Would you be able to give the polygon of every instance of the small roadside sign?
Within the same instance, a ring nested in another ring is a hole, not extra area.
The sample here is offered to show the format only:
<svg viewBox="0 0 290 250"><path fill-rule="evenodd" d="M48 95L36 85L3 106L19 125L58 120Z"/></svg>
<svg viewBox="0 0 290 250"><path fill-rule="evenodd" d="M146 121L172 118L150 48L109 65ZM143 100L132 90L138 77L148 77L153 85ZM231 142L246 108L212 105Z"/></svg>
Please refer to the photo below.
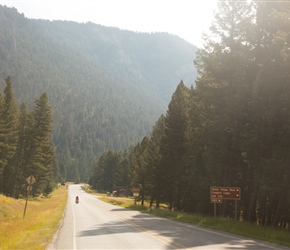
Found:
<svg viewBox="0 0 290 250"><path fill-rule="evenodd" d="M27 181L29 185L31 185L36 182L36 180L32 174L31 176L30 176L25 180Z"/></svg>
<svg viewBox="0 0 290 250"><path fill-rule="evenodd" d="M134 197L139 196L140 190L139 188L133 188L133 195Z"/></svg>
<svg viewBox="0 0 290 250"><path fill-rule="evenodd" d="M138 188L133 188L134 203L134 205L136 205L136 201L140 193L140 189Z"/></svg>

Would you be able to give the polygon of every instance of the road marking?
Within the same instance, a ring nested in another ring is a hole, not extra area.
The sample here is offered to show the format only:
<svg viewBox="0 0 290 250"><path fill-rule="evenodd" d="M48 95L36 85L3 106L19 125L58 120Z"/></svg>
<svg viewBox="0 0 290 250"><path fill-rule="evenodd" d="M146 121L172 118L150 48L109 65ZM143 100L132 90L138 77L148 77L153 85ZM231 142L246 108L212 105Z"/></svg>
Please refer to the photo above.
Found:
<svg viewBox="0 0 290 250"><path fill-rule="evenodd" d="M155 239L156 239L161 242L174 248L175 249L179 249L181 248L186 250L186 249L190 250L183 245L175 242L171 242L171 239L169 239L163 236L160 236L159 234L145 228L129 221L120 217L116 215L114 216L119 217L119 220L123 221L123 222L128 224L135 228L141 232L142 232Z"/></svg>
<svg viewBox="0 0 290 250"><path fill-rule="evenodd" d="M174 242L170 242L173 240L168 238L160 235L159 234L145 228L129 221L111 212L109 212L99 207L97 208L101 210L105 213L112 217L113 216L118 219L118 220L130 225L131 226L143 233L173 248L177 250L180 249L186 250L190 250L190 249L181 244Z"/></svg>
<svg viewBox="0 0 290 250"><path fill-rule="evenodd" d="M189 250L193 248L188 248L185 246L181 244L174 242L169 242L172 240L170 239L160 235L159 234L145 228L129 221L127 219L123 219L122 217L117 215L112 212L109 212L99 207L98 208L107 214L114 217L123 222L130 225L138 230L155 239L177 250L180 249L185 250ZM243 240L243 236L237 237L239 236L233 236L226 233L216 231L199 227L200 226L192 225L188 225L188 227L198 229L198 230L214 234L219 235L233 239L238 240ZM249 239L245 236L244 240L250 240L251 242L261 246L264 247L271 249L277 249L277 246L272 246L271 244L273 243L266 244L255 239ZM173 223L179 224L183 222L172 221L172 223ZM165 218L161 218L159 219L163 219Z"/></svg>

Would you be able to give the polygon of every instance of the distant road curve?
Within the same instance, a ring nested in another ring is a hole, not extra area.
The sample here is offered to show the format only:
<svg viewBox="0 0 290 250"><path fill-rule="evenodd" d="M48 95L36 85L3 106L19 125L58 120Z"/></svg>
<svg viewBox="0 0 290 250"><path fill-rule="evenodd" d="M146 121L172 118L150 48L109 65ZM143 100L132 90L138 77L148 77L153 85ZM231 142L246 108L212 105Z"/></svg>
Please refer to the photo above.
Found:
<svg viewBox="0 0 290 250"><path fill-rule="evenodd" d="M82 190L81 185L70 185L68 189L68 201L61 228L55 236L53 242L49 245L48 249L68 249L72 250L81 249L122 249L126 250L133 249L157 249L155 250L186 249L202 249L206 250L217 249L222 249L226 250L233 249L257 250L290 249L285 247L231 234L204 228L184 223L169 220L115 206L99 200L96 196L89 194ZM80 203L75 205L74 201L76 196L79 196Z"/></svg>

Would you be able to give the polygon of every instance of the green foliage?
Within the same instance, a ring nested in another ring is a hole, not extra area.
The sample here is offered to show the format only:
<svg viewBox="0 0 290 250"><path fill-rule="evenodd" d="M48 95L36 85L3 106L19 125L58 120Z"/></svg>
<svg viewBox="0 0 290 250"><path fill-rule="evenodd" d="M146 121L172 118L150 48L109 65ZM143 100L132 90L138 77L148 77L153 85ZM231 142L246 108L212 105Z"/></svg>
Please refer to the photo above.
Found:
<svg viewBox="0 0 290 250"><path fill-rule="evenodd" d="M89 180L89 183L94 189L112 193L118 186L128 186L129 182L127 172L128 174L128 168L127 160L120 154L110 151L106 151L101 155L100 159L96 162L95 167Z"/></svg>
<svg viewBox="0 0 290 250"><path fill-rule="evenodd" d="M163 176L164 180L162 189L168 191L164 194L166 201L170 203L170 208L174 208L182 209L181 201L182 193L184 192L185 184L184 182L187 170L185 165L183 163L182 158L185 152L185 141L186 119L186 108L188 100L190 93L189 89L181 82L178 86L176 90L168 107L167 114L165 118L165 127L163 136L161 141L160 148L161 154L162 159L160 163L160 167L163 168Z"/></svg>
<svg viewBox="0 0 290 250"><path fill-rule="evenodd" d="M55 157L54 150L51 139L52 121L52 115L51 108L48 103L48 98L47 93L43 93L35 102L33 113L33 127L31 131L32 142L29 154L28 164L32 167L30 167L31 174L36 178L36 183L34 184L33 195L37 195L41 193L49 184L54 178Z"/></svg>
<svg viewBox="0 0 290 250"><path fill-rule="evenodd" d="M192 63L197 48L185 41L175 36L165 33L144 33L121 30L117 28L110 28L88 22L82 24L71 22L37 20L37 24L43 27L47 33L53 37L56 41L85 56L97 66L100 66L111 74L114 74L129 86L134 89L135 95L140 93L143 97L148 96L153 100L155 98L165 106L170 99L172 93L176 86L176 82L182 79L188 84L192 84L196 76L196 71Z"/></svg>
<svg viewBox="0 0 290 250"><path fill-rule="evenodd" d="M1 121L1 127L2 131L0 132L1 136L1 145L2 145L0 153L0 162L2 163L0 167L0 190L2 193L5 188L5 182L7 183L12 182L14 178L13 174L8 172L9 161L13 156L15 154L18 137L17 129L18 123L18 107L15 100L13 93L12 87L12 83L10 77L7 77L5 81L6 85L4 90L3 107L1 115L0 113Z"/></svg>
<svg viewBox="0 0 290 250"><path fill-rule="evenodd" d="M289 76L285 69L290 63L281 58L282 54L278 51L284 51L285 43L278 46L274 38L284 30L278 26L275 17L280 11L280 17L289 12L289 8L285 8L284 4L274 3L255 3L220 1L219 8L221 15L217 15L212 27L212 37L220 37L220 42L207 37L207 46L197 54L196 66L200 69L200 76L197 81L197 86L196 90L202 112L206 115L203 137L207 136L205 147L201 156L205 160L205 165L211 175L209 185L228 186L240 186L244 192L240 207L244 219L266 225L283 226L282 220L286 223L288 215L289 198L282 190L289 190L285 182L289 177L289 168L284 165L287 161L283 154L289 150L289 143L282 143L288 134L289 117L284 111L286 106L285 97L290 95L288 84ZM224 202L219 208L220 215L232 215L231 202ZM276 181L274 185L273 176Z"/></svg>
<svg viewBox="0 0 290 250"><path fill-rule="evenodd" d="M45 92L39 99L35 101L35 105L33 112L29 112L27 105L24 102L19 108L14 97L12 89L12 83L9 76L6 80L6 88L4 89L3 108L0 113L1 119L2 148L0 156L0 162L5 163L2 167L2 171L0 175L0 184L1 190L5 195L17 198L21 195L25 195L27 184L26 179L31 175L35 176L36 181L33 186L33 195L37 195L43 192L47 195L52 191L57 177L57 168L54 151L51 140L51 127L52 123L51 114L51 109L48 103L48 97Z"/></svg>
<svg viewBox="0 0 290 250"><path fill-rule="evenodd" d="M49 95L52 112L53 124L52 139L60 169L61 178L65 181L88 181L90 172L95 162L105 150L123 150L131 143L136 143L149 133L155 121L164 111L176 84L182 78L189 84L194 82L196 74L192 61L197 48L178 37L166 33L146 34L120 30L90 23L82 24L73 22L61 21L31 20L18 13L16 9L0 6L0 21L3 28L0 34L0 78L4 78L8 75L12 76L15 95L19 103L25 102L31 110L34 105L33 101L45 92Z"/></svg>
<svg viewBox="0 0 290 250"><path fill-rule="evenodd" d="M54 144L63 180L86 181L93 163L97 162L90 177L90 184L97 189L111 191L117 186L122 185L140 188L141 201L150 198L150 205L164 203L173 209L212 215L213 207L209 200L209 189L211 185L241 187L242 197L238 204L239 219L262 225L285 228L289 227L290 209L290 170L289 166L290 134L289 98L290 94L289 55L289 4L282 2L245 1L220 1L218 11L209 33L205 37L205 47L198 51L195 64L199 74L195 87L189 89L182 81L177 87L168 106L166 116L160 116L162 103L158 99L165 88L170 90L182 77L177 74L189 65L177 54L194 54L194 48L176 39L164 44L163 34L138 34L107 28L89 23L53 22L26 19L14 9L0 8L0 16L3 29L0 34L1 76L13 75L16 96L19 101L26 100L34 112L29 112L26 106L16 107L9 78L7 78L4 96L0 95L0 178L1 188L10 195L17 196L23 188L25 174L35 172L38 183L34 191L35 195L49 187L52 176L56 177L58 172L54 152ZM218 215L234 218L234 201L225 201L217 206ZM137 143L123 152L113 152L125 148L130 142ZM47 94L51 97L54 114L48 105ZM156 117L160 117L150 135L151 125ZM2 184L7 177L9 185ZM39 97L34 104L30 101Z"/></svg>
<svg viewBox="0 0 290 250"><path fill-rule="evenodd" d="M146 183L146 195L152 206L154 199L158 207L160 201L168 205L170 209L213 216L213 206L210 202L210 186L224 186L241 187L242 193L237 209L240 220L264 226L283 228L289 228L290 210L290 162L289 158L290 146L290 118L289 111L290 101L289 46L290 38L288 17L290 13L289 4L279 2L219 1L219 10L213 23L210 32L205 38L205 48L198 51L195 63L199 73L195 88L189 89L181 82L172 96L164 122L164 129L159 129L160 134L155 138L156 126L149 138L144 138L141 144L137 144L128 160L131 168L130 180L133 185ZM235 205L233 200L224 200L217 207L217 215L234 219Z"/></svg>

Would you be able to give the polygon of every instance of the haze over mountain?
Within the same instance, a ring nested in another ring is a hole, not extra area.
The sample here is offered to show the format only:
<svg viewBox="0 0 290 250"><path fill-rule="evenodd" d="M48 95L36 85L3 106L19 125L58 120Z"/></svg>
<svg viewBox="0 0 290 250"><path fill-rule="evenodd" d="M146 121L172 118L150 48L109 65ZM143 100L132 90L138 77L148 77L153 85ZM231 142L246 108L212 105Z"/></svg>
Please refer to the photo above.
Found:
<svg viewBox="0 0 290 250"><path fill-rule="evenodd" d="M80 23L64 21L52 21L28 19L23 14L19 14L16 9L0 6L0 75L3 81L9 74L12 80L15 95L19 101L28 103L31 108L33 101L44 92L48 93L49 101L53 111L53 141L57 151L60 172L64 179L70 180L85 181L95 161L103 151L109 149L118 150L126 148L131 142L135 143L150 132L153 125L160 115L165 112L171 96L179 82L183 80L187 86L194 85L196 74L193 63L197 48L179 37L164 33L139 33L107 27L91 23Z"/></svg>

